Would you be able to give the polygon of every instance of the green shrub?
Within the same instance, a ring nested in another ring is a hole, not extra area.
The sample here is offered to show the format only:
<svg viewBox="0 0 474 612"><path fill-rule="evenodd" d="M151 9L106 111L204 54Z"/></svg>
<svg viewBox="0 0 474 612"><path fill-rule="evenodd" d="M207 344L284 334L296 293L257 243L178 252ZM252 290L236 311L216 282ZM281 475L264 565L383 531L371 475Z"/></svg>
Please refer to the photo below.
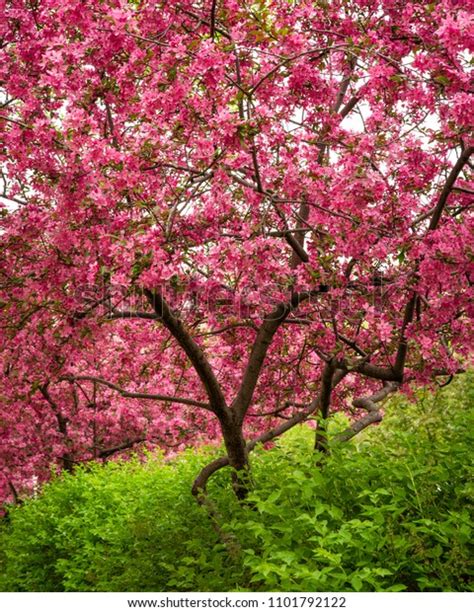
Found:
<svg viewBox="0 0 474 612"><path fill-rule="evenodd" d="M253 462L258 485L251 499L257 510L235 518L229 524L243 541L244 555L243 563L251 572L251 583L256 590L311 591L468 590L471 574L469 565L473 492L470 476L469 458L473 440L472 387L459 386L457 396L447 392L436 398L420 398L415 407L400 398L394 402L383 426L372 430L356 445L334 446L330 458L322 469L315 464L308 453L313 438L297 431L277 449L258 455Z"/></svg>
<svg viewBox="0 0 474 612"><path fill-rule="evenodd" d="M221 529L237 541L241 552L231 557L204 509L197 506L190 493L192 479L216 451L189 451L170 462L155 456L142 463L136 461L87 466L47 484L41 495L12 510L0 533L1 590L138 591L210 591L257 590L308 591L471 590L470 544L473 492L469 460L473 439L474 377L469 373L433 396L422 391L414 404L399 396L392 401L382 425L365 432L355 443L332 446L331 456L322 464L317 464L311 452L313 433L307 426L292 430L271 450L255 452L252 460L254 487L247 506L238 506L229 489L227 469L215 475L208 490L221 518ZM339 417L332 428L344 426Z"/></svg>
<svg viewBox="0 0 474 612"><path fill-rule="evenodd" d="M190 492L190 484L205 459L205 451L198 457L194 452L186 452L171 463L155 457L144 463L136 461L85 466L72 475L66 474L46 486L40 496L13 510L0 541L4 565L0 585L3 590L42 591L66 590L71 591L141 591L220 588L222 580L226 581L225 553L214 531L210 529L206 512L196 504Z"/></svg>

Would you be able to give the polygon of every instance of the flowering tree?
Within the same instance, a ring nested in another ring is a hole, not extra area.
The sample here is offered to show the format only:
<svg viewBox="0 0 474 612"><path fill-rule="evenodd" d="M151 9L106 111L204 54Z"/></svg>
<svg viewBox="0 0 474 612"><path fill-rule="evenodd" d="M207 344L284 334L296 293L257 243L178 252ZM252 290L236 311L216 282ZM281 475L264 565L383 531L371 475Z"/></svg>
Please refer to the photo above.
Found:
<svg viewBox="0 0 474 612"><path fill-rule="evenodd" d="M332 411L348 410L353 424L339 437L344 441L382 418L379 402L402 384L445 382L465 365L474 336L466 323L472 313L473 189L468 176L472 151L469 52L473 50L471 0L429 3L412 0L232 0L157 2L146 0L8 0L2 22L0 123L3 133L0 279L1 321L1 404L3 497L47 476L51 463L70 470L77 461L106 457L144 442L168 448L222 437L228 454L205 468L193 486L197 494L217 468L232 465L236 495L245 496L248 453L258 442L268 441L313 415L318 418L315 448L326 451L325 421Z"/></svg>

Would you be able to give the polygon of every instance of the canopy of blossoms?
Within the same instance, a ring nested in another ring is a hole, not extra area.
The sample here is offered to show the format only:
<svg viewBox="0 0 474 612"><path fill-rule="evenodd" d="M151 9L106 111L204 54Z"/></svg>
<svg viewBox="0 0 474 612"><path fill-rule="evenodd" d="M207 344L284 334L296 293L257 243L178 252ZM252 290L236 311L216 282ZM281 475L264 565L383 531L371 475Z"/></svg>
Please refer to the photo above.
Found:
<svg viewBox="0 0 474 612"><path fill-rule="evenodd" d="M472 345L473 221L471 55L474 46L472 0L427 2L391 0L201 0L156 1L146 0L10 0L2 3L0 63L1 194L0 205L0 497L6 500L48 477L52 468L72 469L78 462L105 458L146 445L173 452L185 445L224 440L227 455L200 476L202 489L211 472L229 463L238 470L247 466L248 451L313 415L325 418L335 411L346 411L353 422L343 440L381 419L380 402L393 390L413 384L444 383L467 366ZM324 421L317 429L316 447L325 450Z"/></svg>

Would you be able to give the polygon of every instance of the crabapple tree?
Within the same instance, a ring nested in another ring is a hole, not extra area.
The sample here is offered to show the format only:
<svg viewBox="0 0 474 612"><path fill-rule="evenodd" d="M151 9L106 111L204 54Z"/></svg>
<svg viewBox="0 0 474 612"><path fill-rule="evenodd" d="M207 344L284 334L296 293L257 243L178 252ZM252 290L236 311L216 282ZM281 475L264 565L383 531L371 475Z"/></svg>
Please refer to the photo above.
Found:
<svg viewBox="0 0 474 612"><path fill-rule="evenodd" d="M0 401L2 496L17 495L47 477L52 466L70 470L77 462L106 458L147 444L169 450L222 438L227 454L204 468L193 486L198 496L215 470L230 464L236 495L245 497L249 451L313 416L317 420L315 448L327 452L325 424L333 411L347 411L352 425L338 437L344 441L382 418L381 403L393 390L414 384L444 384L467 364L472 344L473 229L471 168L472 86L469 68L473 47L472 1L364 0L157 0L6 0L1 21L0 104L2 190L0 216L1 389Z"/></svg>

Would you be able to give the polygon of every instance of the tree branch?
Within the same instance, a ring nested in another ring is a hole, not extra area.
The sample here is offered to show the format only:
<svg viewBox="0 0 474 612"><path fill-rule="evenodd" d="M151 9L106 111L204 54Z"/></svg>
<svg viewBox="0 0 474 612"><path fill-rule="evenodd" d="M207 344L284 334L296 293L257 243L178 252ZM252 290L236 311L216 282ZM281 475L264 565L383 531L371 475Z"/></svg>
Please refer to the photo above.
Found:
<svg viewBox="0 0 474 612"><path fill-rule="evenodd" d="M211 410L209 404L191 399L159 394L136 392L132 392L122 388L117 385L99 377L82 375L64 378L63 380L76 381L90 381L107 387L118 392L122 396L127 398L142 399L173 402L187 405L199 407L204 409Z"/></svg>
<svg viewBox="0 0 474 612"><path fill-rule="evenodd" d="M340 116L344 118L347 116L360 100L360 96L354 95L341 110L339 114L340 114Z"/></svg>
<svg viewBox="0 0 474 612"><path fill-rule="evenodd" d="M252 86L249 93L253 95L258 88L268 79L274 75L279 69L296 60L308 55L312 55L318 53L317 57L314 59L319 59L332 50L342 48L346 46L344 43L336 45L313 49L296 54L292 56L283 58L282 60L258 80L256 84Z"/></svg>
<svg viewBox="0 0 474 612"><path fill-rule="evenodd" d="M204 18L183 6L181 5L176 5L177 10L181 11L181 12L186 14L198 21L204 25L211 26L210 20ZM229 40L232 40L230 34L224 30L216 26L215 26L213 31L217 32Z"/></svg>
<svg viewBox="0 0 474 612"><path fill-rule="evenodd" d="M137 311L116 311L114 310L111 314L107 316L107 319L113 320L116 319L126 319L137 318L154 320L158 320L160 318L154 313L145 312Z"/></svg>
<svg viewBox="0 0 474 612"><path fill-rule="evenodd" d="M408 349L408 345L406 335L406 330L409 324L412 322L418 297L416 293L414 293L406 305L404 313L404 317L400 334L399 344L395 360L395 365L394 369L398 376L401 382L403 379L403 375Z"/></svg>
<svg viewBox="0 0 474 612"><path fill-rule="evenodd" d="M285 229L283 236L294 252L292 258L292 262L296 262L291 264L293 268L297 266L301 262L307 263L309 261L309 257L303 246L304 242L304 234L297 234L297 236L293 236L289 227L285 216L276 203L275 199L271 197L272 204L278 216L283 222ZM298 227L297 230L302 229Z"/></svg>
<svg viewBox="0 0 474 612"><path fill-rule="evenodd" d="M340 111L340 107L350 81L350 75L346 77L343 82L334 106L335 112L339 111L339 115L343 118L347 116L360 100L360 96L354 95ZM298 228L302 228L308 221L310 209L309 204L304 197L301 202L298 214L299 219ZM323 143L318 145L319 151L317 161L320 166L323 162L326 147ZM325 127L320 133L320 137L323 141L329 131ZM343 216L343 215L329 211L322 207L316 206L314 203L313 206L317 207L324 211L337 216ZM299 262L293 257L291 263L291 267L296 268ZM299 237L298 240L303 246L304 241L304 237Z"/></svg>
<svg viewBox="0 0 474 612"><path fill-rule="evenodd" d="M150 304L153 308L157 316L182 348L190 360L195 370L202 382L209 399L209 409L214 412L218 416L223 416L227 414L227 407L224 395L211 367L203 351L185 328L181 320L176 317L165 299L159 291L151 291L144 288L144 293Z"/></svg>
<svg viewBox="0 0 474 612"><path fill-rule="evenodd" d="M345 360L338 361L337 367L346 373L353 372L359 373L371 378L383 381L388 381L401 382L401 375L392 368L379 366L367 362L369 355L366 355L363 359L351 366L346 363Z"/></svg>
<svg viewBox="0 0 474 612"><path fill-rule="evenodd" d="M19 506L17 505L22 505L23 501L19 496L17 491L16 488L11 480L8 480L8 485L12 494L13 501L14 505Z"/></svg>
<svg viewBox="0 0 474 612"><path fill-rule="evenodd" d="M282 412L286 410L292 406L294 406L302 408L306 407L306 404L299 403L297 402L287 401L282 405L274 409L266 412L258 413L247 413L247 415L245 416L254 417L277 416Z"/></svg>
<svg viewBox="0 0 474 612"><path fill-rule="evenodd" d="M441 216L450 194L454 187L454 184L458 176L466 163L468 163L470 157L474 151L474 146L470 146L465 148L450 173L448 177L432 215L428 230L433 231L437 229Z"/></svg>
<svg viewBox="0 0 474 612"><path fill-rule="evenodd" d="M282 302L266 317L258 332L254 342L238 393L231 406L242 423L245 415L251 402L256 385L269 347L276 332L291 312L297 308L300 303L314 295L327 292L328 287L321 285L319 289L314 291L294 294L289 302Z"/></svg>
<svg viewBox="0 0 474 612"><path fill-rule="evenodd" d="M367 357L367 353L360 347L357 344L357 343L344 335L340 333L339 332L339 337L342 341L344 343L351 348L363 358Z"/></svg>
<svg viewBox="0 0 474 612"><path fill-rule="evenodd" d="M217 0L212 0L211 8L210 27L210 35L212 40L214 40L215 34L216 18Z"/></svg>
<svg viewBox="0 0 474 612"><path fill-rule="evenodd" d="M142 437L134 440L124 442L116 446L105 449L99 449L98 457L103 459L108 457L118 452L129 449L136 445L146 441L146 438Z"/></svg>
<svg viewBox="0 0 474 612"><path fill-rule="evenodd" d="M377 392L370 396L357 398L353 400L353 407L362 408L368 411L368 414L354 422L343 432L335 438L337 442L344 442L349 440L371 424L382 421L382 417L377 404L384 400L388 395L396 391L399 385L393 382L387 384Z"/></svg>

